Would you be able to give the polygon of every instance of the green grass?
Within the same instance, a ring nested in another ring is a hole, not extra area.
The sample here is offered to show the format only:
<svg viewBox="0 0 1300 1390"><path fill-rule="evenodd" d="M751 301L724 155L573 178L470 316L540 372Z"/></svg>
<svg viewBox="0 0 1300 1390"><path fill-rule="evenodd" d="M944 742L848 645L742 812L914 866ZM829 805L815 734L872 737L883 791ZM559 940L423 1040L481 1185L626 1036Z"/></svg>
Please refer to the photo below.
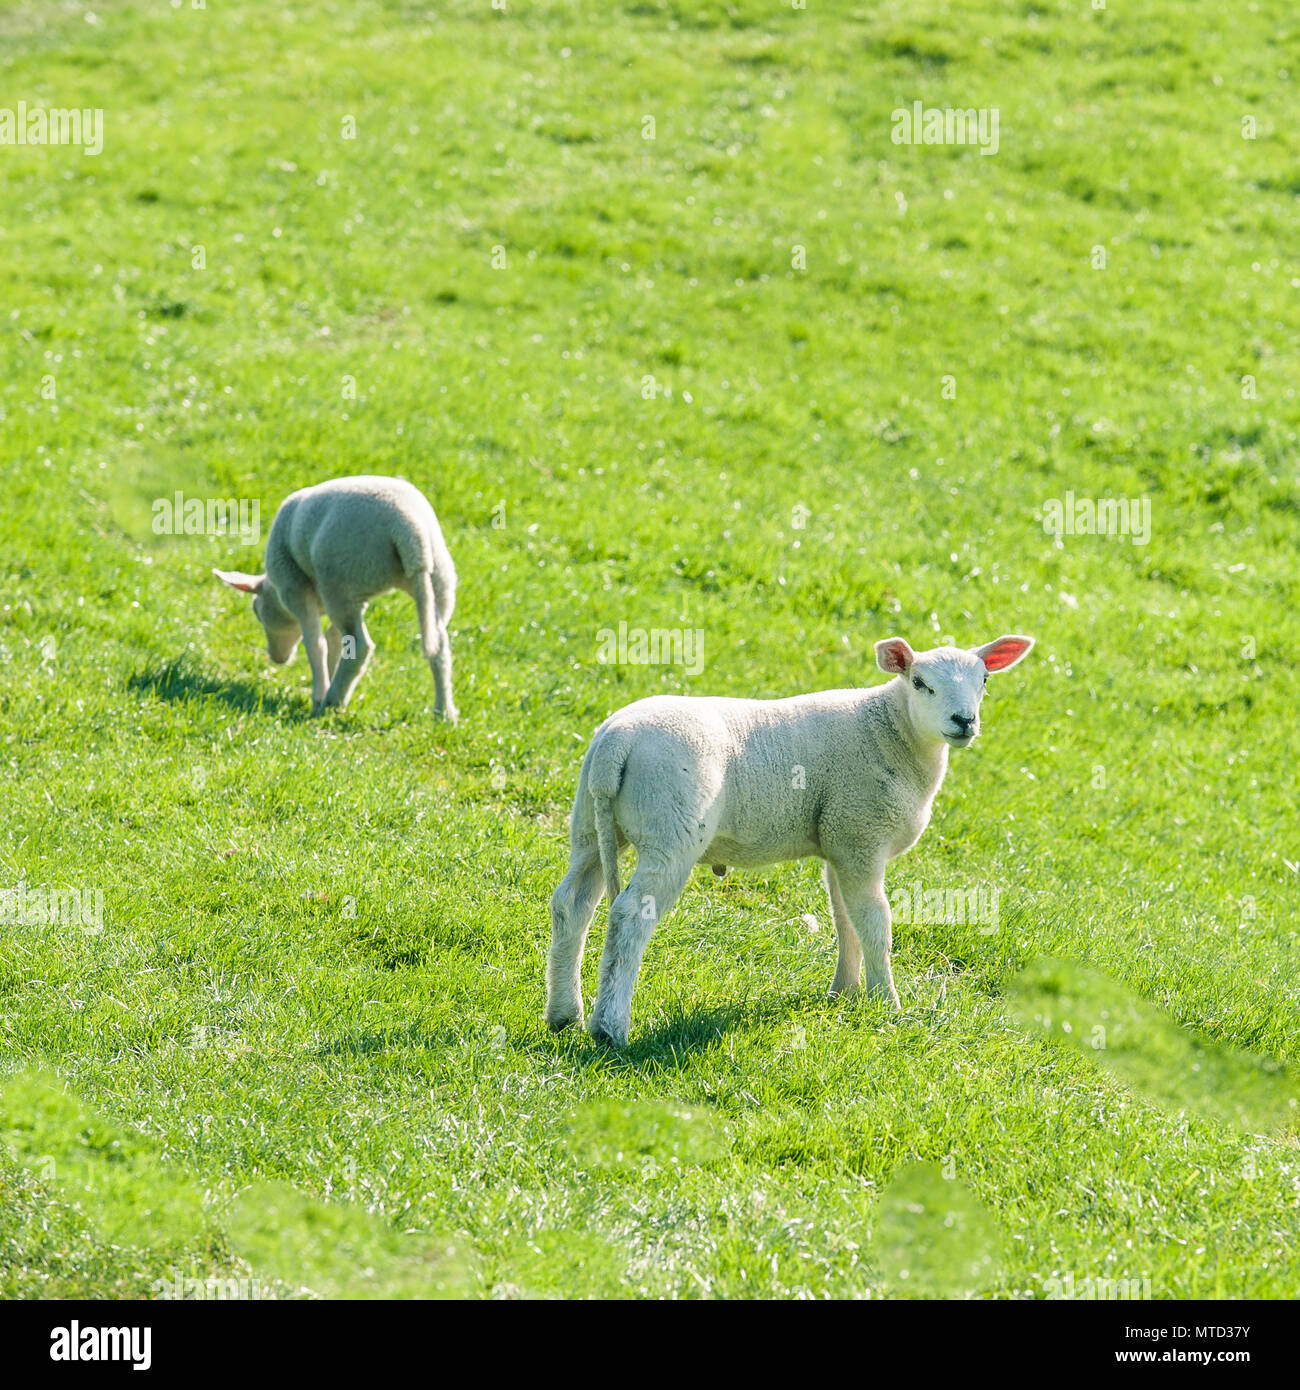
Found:
<svg viewBox="0 0 1300 1390"><path fill-rule="evenodd" d="M1297 796L1300 282L1293 6L1038 3L522 3L158 4L0 4L0 105L103 107L104 152L0 145L0 886L99 888L104 929L9 924L0 937L0 1066L53 1068L94 1121L33 1101L0 1119L18 1140L0 1162L0 1294L145 1297L172 1266L346 1292L346 1272L285 1249L309 1217L384 1246L375 1291L412 1291L427 1250L455 1246L474 1294L792 1297L954 1292L1039 1297L1064 1280L1148 1280L1151 1296L1296 1297ZM999 889L1000 927L900 923L893 962L904 1012L827 999L835 945L813 862L716 879L702 870L650 943L624 1053L542 1025L546 902L566 863L566 818L585 741L610 710L654 691L772 696L874 681L873 640L977 643L1007 630L1037 635L1030 661L994 684L979 745L955 759L929 830L889 883ZM173 493L259 499L264 526L294 487L352 471L402 473L433 499L462 577L453 635L461 726L436 727L411 604L393 595L371 609L378 653L348 714L310 722L306 664L269 668L250 611L208 573L257 563L229 541L152 534L150 503ZM891 144L891 110L911 103L1000 109L1000 151ZM1151 541L1045 534L1043 504L1066 495L1149 499ZM702 629L705 670L597 663L597 631L619 625ZM101 1124L140 1150L121 1187L70 1180L42 1124L72 1153ZM151 1171L187 1214L157 1239L121 1219ZM1124 1019L1114 1048L1072 1045L1057 1008ZM930 1221L944 1183L960 1216L947 1254ZM259 1218L238 1215L245 1189L274 1194ZM922 1271L906 1271L911 1219Z"/></svg>

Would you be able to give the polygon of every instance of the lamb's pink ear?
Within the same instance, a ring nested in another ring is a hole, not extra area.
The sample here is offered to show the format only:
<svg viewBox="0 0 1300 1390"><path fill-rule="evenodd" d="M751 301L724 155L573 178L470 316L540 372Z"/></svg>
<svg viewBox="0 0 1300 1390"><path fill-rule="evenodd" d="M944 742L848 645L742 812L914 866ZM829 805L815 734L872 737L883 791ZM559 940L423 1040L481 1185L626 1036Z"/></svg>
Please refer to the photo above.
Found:
<svg viewBox="0 0 1300 1390"><path fill-rule="evenodd" d="M238 590L256 594L262 591L265 581L265 575L252 575L240 572L229 572L213 568L212 573L227 585Z"/></svg>
<svg viewBox="0 0 1300 1390"><path fill-rule="evenodd" d="M915 654L907 642L900 637L893 637L875 642L875 649L877 664L882 671L888 674L905 674L911 667Z"/></svg>
<svg viewBox="0 0 1300 1390"><path fill-rule="evenodd" d="M989 672L999 672L1014 666L1026 656L1034 644L1034 638L1015 635L1005 635L973 650L974 654L981 658Z"/></svg>

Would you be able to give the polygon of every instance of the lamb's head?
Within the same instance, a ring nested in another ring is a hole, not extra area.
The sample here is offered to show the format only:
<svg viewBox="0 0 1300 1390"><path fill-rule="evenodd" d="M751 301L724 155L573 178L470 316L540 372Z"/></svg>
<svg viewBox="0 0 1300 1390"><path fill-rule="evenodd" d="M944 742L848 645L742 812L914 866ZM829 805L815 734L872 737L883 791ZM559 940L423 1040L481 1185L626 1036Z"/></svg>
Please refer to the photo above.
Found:
<svg viewBox="0 0 1300 1390"><path fill-rule="evenodd" d="M956 748L968 747L980 733L979 712L989 674L1009 669L1020 661L1033 646L1034 639L1022 636L1005 636L970 650L942 646L916 653L903 638L888 638L874 644L879 669L900 679L913 728L928 742L944 742Z"/></svg>
<svg viewBox="0 0 1300 1390"><path fill-rule="evenodd" d="M301 629L297 621L284 607L273 584L268 581L266 575L251 575L240 572L230 572L214 569L213 573L224 583L235 589L253 594L253 611L266 633L268 657L276 664L285 664L291 659L301 636Z"/></svg>

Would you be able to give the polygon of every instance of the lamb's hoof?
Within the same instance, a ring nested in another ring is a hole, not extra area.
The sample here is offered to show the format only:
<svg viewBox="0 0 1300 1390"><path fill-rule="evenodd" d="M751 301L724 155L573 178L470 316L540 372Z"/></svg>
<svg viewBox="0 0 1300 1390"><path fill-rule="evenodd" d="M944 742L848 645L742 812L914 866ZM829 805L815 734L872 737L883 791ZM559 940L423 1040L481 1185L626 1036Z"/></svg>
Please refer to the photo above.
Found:
<svg viewBox="0 0 1300 1390"><path fill-rule="evenodd" d="M725 876L728 871L728 866L721 864L714 864L712 867L712 871L716 876L721 877Z"/></svg>
<svg viewBox="0 0 1300 1390"><path fill-rule="evenodd" d="M457 725L459 721L459 711L455 708L448 710L441 710L435 709L434 714L435 719L453 726Z"/></svg>
<svg viewBox="0 0 1300 1390"><path fill-rule="evenodd" d="M546 1022L550 1030L556 1034L575 1023L580 1025L584 1022L582 1013L553 1017L547 1016Z"/></svg>
<svg viewBox="0 0 1300 1390"><path fill-rule="evenodd" d="M594 1023L589 1026L589 1034L595 1042L616 1049L624 1048L628 1042L626 1033L618 1034L602 1024Z"/></svg>
<svg viewBox="0 0 1300 1390"><path fill-rule="evenodd" d="M868 987L864 992L864 998L869 1002L880 1002L884 1003L888 1011L901 1011L901 1004L898 996L892 985L877 984Z"/></svg>

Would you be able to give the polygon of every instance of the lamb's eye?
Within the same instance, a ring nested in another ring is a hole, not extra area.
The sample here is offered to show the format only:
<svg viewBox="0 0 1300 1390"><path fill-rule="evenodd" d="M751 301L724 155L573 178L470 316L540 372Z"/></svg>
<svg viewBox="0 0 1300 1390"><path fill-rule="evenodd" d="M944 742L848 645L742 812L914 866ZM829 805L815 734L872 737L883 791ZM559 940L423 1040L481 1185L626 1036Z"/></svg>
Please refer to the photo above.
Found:
<svg viewBox="0 0 1300 1390"><path fill-rule="evenodd" d="M913 683L915 688L933 694L933 690L918 678L914 678Z"/></svg>

